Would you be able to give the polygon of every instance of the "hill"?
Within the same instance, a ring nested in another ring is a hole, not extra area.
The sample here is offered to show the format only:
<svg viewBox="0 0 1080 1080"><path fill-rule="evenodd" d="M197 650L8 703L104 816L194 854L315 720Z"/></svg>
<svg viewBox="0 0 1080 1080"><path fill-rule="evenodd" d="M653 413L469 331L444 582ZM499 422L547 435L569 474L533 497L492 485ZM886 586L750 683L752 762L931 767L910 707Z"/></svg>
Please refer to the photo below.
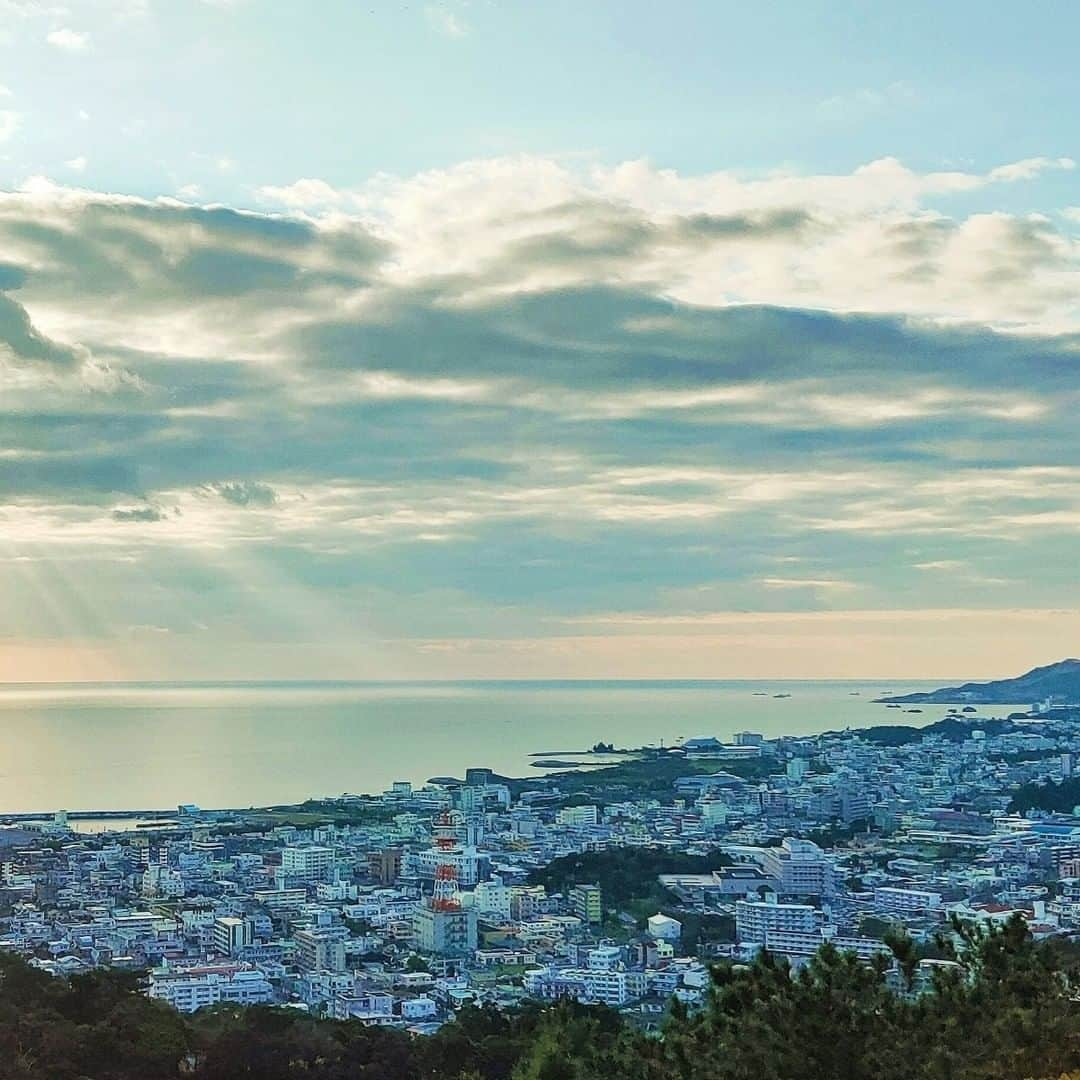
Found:
<svg viewBox="0 0 1080 1080"><path fill-rule="evenodd" d="M970 683L931 691L877 699L880 703L1001 704L1025 704L1053 697L1061 697L1068 703L1080 703L1080 659L1070 658L1056 663L1034 669L1018 677L981 683Z"/></svg>

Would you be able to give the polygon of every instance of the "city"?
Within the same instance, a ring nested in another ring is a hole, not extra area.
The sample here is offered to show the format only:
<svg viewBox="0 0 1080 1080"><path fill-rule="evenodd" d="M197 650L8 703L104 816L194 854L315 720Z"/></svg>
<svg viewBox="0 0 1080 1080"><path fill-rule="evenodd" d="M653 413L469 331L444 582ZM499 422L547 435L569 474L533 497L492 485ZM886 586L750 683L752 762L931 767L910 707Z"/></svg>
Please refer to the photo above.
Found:
<svg viewBox="0 0 1080 1080"><path fill-rule="evenodd" d="M63 811L46 821L8 821L0 830L0 948L57 977L109 966L142 973L145 993L186 1013L219 1003L285 1005L320 1016L431 1034L467 1004L515 1005L566 998L613 1007L644 1028L655 1027L674 997L690 1008L703 1004L715 961L747 961L763 948L799 967L828 942L868 962L879 956L891 963L890 980L903 989L888 938L901 928L922 950L910 993L931 984L934 971L952 962L935 953L934 942L952 920L997 927L1018 914L1036 939L1080 937L1080 816L1042 808L1080 800L1080 705L1049 699L1006 721L955 710L923 729L895 725L776 740L743 731L729 744L705 735L678 747L627 754L625 761L518 781L480 767L418 787L400 781L379 795L344 795L266 811L208 811L181 805L174 820L136 827L104 821L105 832L77 833Z"/></svg>

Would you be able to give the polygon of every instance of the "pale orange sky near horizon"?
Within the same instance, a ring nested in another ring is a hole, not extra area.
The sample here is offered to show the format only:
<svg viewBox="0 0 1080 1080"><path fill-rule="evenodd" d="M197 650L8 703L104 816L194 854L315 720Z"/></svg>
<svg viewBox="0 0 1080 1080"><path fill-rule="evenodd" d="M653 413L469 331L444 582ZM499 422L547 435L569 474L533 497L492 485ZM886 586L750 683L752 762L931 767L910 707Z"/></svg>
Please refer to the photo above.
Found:
<svg viewBox="0 0 1080 1080"><path fill-rule="evenodd" d="M241 643L223 650L194 636L160 634L153 641L74 644L66 642L0 643L0 682L169 681L307 679L591 679L739 678L754 679L1000 679L1080 653L1080 612L1015 609L972 611L945 610L916 612L721 613L656 620L644 615L606 616L606 631L531 639L448 639L417 641L359 641L337 645Z"/></svg>

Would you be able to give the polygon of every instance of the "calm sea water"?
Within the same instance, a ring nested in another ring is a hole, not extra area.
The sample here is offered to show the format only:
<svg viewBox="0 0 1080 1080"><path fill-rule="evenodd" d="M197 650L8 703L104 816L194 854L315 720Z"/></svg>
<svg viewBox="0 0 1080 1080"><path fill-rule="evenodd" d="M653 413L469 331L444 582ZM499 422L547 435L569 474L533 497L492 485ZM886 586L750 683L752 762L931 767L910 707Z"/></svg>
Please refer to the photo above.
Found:
<svg viewBox="0 0 1080 1080"><path fill-rule="evenodd" d="M467 766L487 766L507 775L535 775L531 753L584 750L601 740L628 748L705 735L727 738L744 729L768 735L802 734L888 722L929 723L945 714L944 706L925 706L923 714L911 715L870 703L878 694L930 688L929 683L679 681L675 682L472 682L431 684L23 685L0 687L0 813L92 809L166 809L188 801L209 808L257 806L298 801L314 796L380 791L396 778L420 782L437 775L462 775Z"/></svg>

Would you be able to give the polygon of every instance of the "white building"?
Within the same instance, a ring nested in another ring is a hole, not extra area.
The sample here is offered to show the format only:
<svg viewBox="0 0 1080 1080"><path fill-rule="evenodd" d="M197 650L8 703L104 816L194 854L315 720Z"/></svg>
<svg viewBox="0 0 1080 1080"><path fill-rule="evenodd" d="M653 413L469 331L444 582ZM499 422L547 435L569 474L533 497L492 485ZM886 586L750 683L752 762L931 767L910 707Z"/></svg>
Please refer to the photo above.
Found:
<svg viewBox="0 0 1080 1080"><path fill-rule="evenodd" d="M471 888L487 875L491 861L487 855L481 855L473 848L447 852L432 848L409 853L403 858L402 873L406 876L417 877L424 880L434 880L436 868L440 865L451 865L455 868L457 885L466 888Z"/></svg>
<svg viewBox="0 0 1080 1080"><path fill-rule="evenodd" d="M436 910L425 904L416 908L413 924L417 950L445 957L463 957L474 953L478 944L477 919L476 912L470 909Z"/></svg>
<svg viewBox="0 0 1080 1080"><path fill-rule="evenodd" d="M833 861L812 841L788 837L777 847L763 849L762 868L766 874L776 880L778 892L783 895L828 897L834 895L836 890L836 873Z"/></svg>
<svg viewBox="0 0 1080 1080"><path fill-rule="evenodd" d="M244 965L221 965L180 969L162 968L153 970L150 976L149 997L167 1002L181 1012L192 1012L204 1007L224 1002L245 1005L272 1003L274 994L272 985L261 971Z"/></svg>
<svg viewBox="0 0 1080 1080"><path fill-rule="evenodd" d="M648 918L648 935L655 940L662 940L668 942L678 941L681 936L682 924L677 920L661 913L658 913Z"/></svg>
<svg viewBox="0 0 1080 1080"><path fill-rule="evenodd" d="M394 1022L393 1005L394 1000L392 995L383 993L353 993L334 996L332 1004L332 1014L334 1019L341 1020L355 1019L369 1025L386 1025Z"/></svg>
<svg viewBox="0 0 1080 1080"><path fill-rule="evenodd" d="M236 956L241 949L252 944L254 940L253 925L250 921L242 918L227 916L216 918L213 923L212 934L212 942L216 951L226 956Z"/></svg>
<svg viewBox="0 0 1080 1080"><path fill-rule="evenodd" d="M557 824L568 827L584 827L598 824L598 807L594 805L583 805L581 806L563 808L558 811L556 817Z"/></svg>
<svg viewBox="0 0 1080 1080"><path fill-rule="evenodd" d="M555 1000L566 997L588 1003L601 1003L613 1007L623 1006L643 992L645 980L644 973L589 968L559 969L552 967L543 967L525 971L523 978L523 987L530 996L543 1000Z"/></svg>
<svg viewBox="0 0 1080 1080"><path fill-rule="evenodd" d="M795 932L812 933L818 929L818 913L811 905L781 904L762 902L738 901L736 905L736 938L740 944L751 944L764 945L769 932Z"/></svg>
<svg viewBox="0 0 1080 1080"><path fill-rule="evenodd" d="M915 915L940 909L942 905L942 897L940 893L924 890L895 887L880 887L874 889L874 907L882 913L900 915Z"/></svg>
<svg viewBox="0 0 1080 1080"><path fill-rule="evenodd" d="M503 883L499 878L490 881L478 883L473 893L473 907L479 913L485 913L495 915L506 920L511 919L511 888Z"/></svg>
<svg viewBox="0 0 1080 1080"><path fill-rule="evenodd" d="M891 956L891 950L880 940L836 935L833 928L821 928L812 932L786 931L767 931L764 946L770 953L784 956L794 962L801 962L813 957L827 940L841 951L854 952L861 960L869 960L878 955Z"/></svg>
<svg viewBox="0 0 1080 1080"><path fill-rule="evenodd" d="M177 899L184 896L186 890L184 881L180 873L173 869L158 865L150 865L143 871L141 882L141 889L142 895L148 898Z"/></svg>
<svg viewBox="0 0 1080 1080"><path fill-rule="evenodd" d="M312 885L331 880L335 862L335 856L332 848L312 845L286 847L282 850L281 881L282 885Z"/></svg>

